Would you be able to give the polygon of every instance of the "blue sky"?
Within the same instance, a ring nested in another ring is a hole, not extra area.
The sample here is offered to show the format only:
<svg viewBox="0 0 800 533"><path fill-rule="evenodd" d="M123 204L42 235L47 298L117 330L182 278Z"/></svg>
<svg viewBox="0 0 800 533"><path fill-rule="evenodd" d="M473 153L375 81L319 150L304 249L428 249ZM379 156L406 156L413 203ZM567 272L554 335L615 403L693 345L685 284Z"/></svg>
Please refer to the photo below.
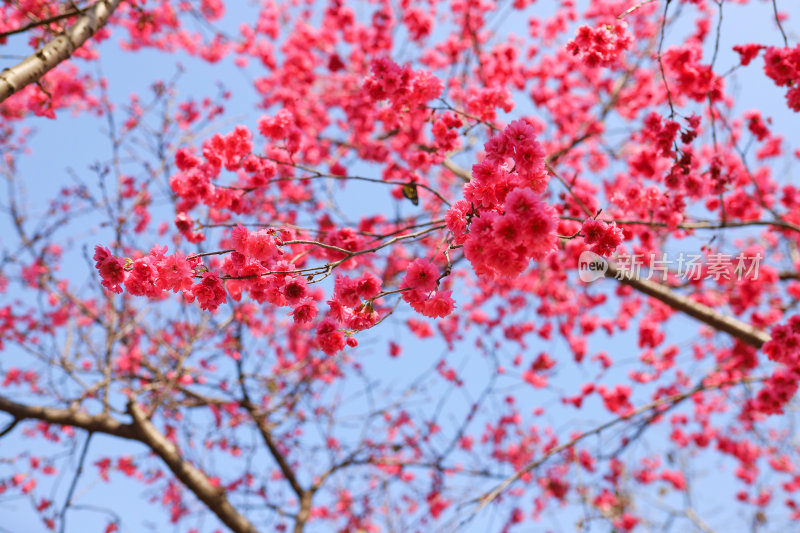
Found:
<svg viewBox="0 0 800 533"><path fill-rule="evenodd" d="M181 99L191 96L199 100L217 93L219 79L235 94L226 106L226 117L232 120L220 126L220 131L229 131L236 122L253 126L261 112L251 106L255 95L251 85L253 65L245 73L227 60L212 66L184 55L168 56L149 50L129 54L116 49L113 39L101 46L100 68L109 81L109 95L122 106L131 94L147 95L153 80L173 77L178 60L185 68L178 84ZM401 320L412 315L403 310L376 330L360 337L365 374L391 380L396 386L416 379L445 356L450 366L458 367L467 385L448 398L448 406L455 415L468 409L468 397L476 399L487 382L487 360L475 352L476 333L471 331L452 354L438 338L420 341L409 335ZM108 158L110 153L105 120L85 115L74 117L62 112L57 120L33 119L29 122L36 130L31 140L32 155L19 160L19 175L24 177L30 204L35 211L75 174L91 182L90 164ZM98 480L94 467L87 467L78 487L79 503L111 507L123 517L123 531L141 531L149 521L155 523L154 531L169 531L161 505L148 504L138 483L133 483L116 473L110 486ZM718 64L723 68L738 61L730 47L747 41L779 45L780 37L774 27L768 3L754 2L747 6L725 4L722 36ZM763 76L760 60L729 78L730 85L736 88L737 108L742 110L757 106L772 117L774 130L784 132L789 140L798 127L797 115L788 113L783 103L783 92ZM73 239L76 246L62 271L79 284L95 275L81 258L80 246L109 241L108 231L94 228L90 218L80 232L60 235L66 242ZM0 497L0 511L4 516L0 527L14 532L39 530L41 524L31 512L29 502ZM358 211L364 204L395 209L385 190L362 185L349 189L350 193L341 199L344 209ZM552 382L556 390L575 391L582 384L593 380L598 367L590 365L581 367L567 366ZM141 446L98 435L93 440L88 463L108 453L142 454ZM107 520L97 512L71 511L68 532L101 531ZM621 347L635 345L635 331L612 339L594 336L590 344L589 354L601 350L619 353ZM44 454L47 446L16 434L2 440L2 455L29 450ZM234 32L238 20L251 20L252 8L245 2L231 1L222 28ZM564 341L556 338L551 341L532 340L526 352L526 359L537 352L568 353ZM562 530L570 529L577 515L549 510L541 526ZM671 321L667 335L680 339L679 345L687 347L692 339L685 337L687 331L696 332L685 319ZM734 490L725 477L712 475L716 465L709 464L705 485L717 494ZM576 413L548 403L545 418L557 428ZM500 526L490 511L473 521L465 531L495 531ZM579 414L582 420L606 421L608 415L595 399ZM512 389L521 405L539 406L541 397L536 390ZM526 32L521 17L509 17L499 29L498 34ZM630 358L618 357L619 369L606 378L623 377L635 364L636 350L631 350ZM402 339L404 356L395 360L385 356L385 343L391 339ZM18 355L9 349L0 355L0 370L9 367ZM519 351L515 346L502 345L495 356L509 360ZM70 477L66 476L54 490L56 503L62 502ZM430 394L430 402L438 401L445 388L434 386ZM9 231L9 220L0 218L0 236ZM681 31L668 34L667 43L680 42ZM612 290L614 285L609 280L590 290ZM539 13L549 6L541 1L532 8ZM777 2L781 8L788 11L790 1ZM20 44L19 38L8 45L12 51ZM508 118L526 110L521 104ZM793 16L800 15L800 9L792 4ZM541 531L538 524L522 531ZM167 210L163 210L165 221L173 218ZM697 241L688 241L687 247L697 246ZM15 298L14 293L1 298Z"/></svg>

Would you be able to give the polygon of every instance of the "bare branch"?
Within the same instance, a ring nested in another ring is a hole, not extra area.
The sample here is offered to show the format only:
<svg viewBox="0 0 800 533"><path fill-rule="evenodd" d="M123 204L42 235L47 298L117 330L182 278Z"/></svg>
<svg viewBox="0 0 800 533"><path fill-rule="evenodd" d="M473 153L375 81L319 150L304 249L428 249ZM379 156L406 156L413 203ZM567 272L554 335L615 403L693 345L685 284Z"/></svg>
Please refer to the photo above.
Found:
<svg viewBox="0 0 800 533"><path fill-rule="evenodd" d="M619 270L612 262L608 262L608 272L621 283L629 286L668 305L673 309L684 313L698 320L719 331L723 331L740 340L752 346L759 348L771 338L768 333L730 316L725 315L703 304L677 293L662 285L648 280L641 280L629 275L619 275Z"/></svg>
<svg viewBox="0 0 800 533"><path fill-rule="evenodd" d="M166 438L146 417L143 411L134 401L129 401L127 409L132 418L137 439L146 444L166 464L176 477L224 523L236 533L257 533L255 526L232 506L226 497L224 489L214 485L206 475L192 464L185 460L175 445Z"/></svg>
<svg viewBox="0 0 800 533"><path fill-rule="evenodd" d="M90 432L87 436L85 441L78 461L78 465L69 488L65 502L59 516L60 518L60 525L59 529L60 533L64 533L66 530L66 512L70 509L78 482L83 471L84 466L93 434Z"/></svg>
<svg viewBox="0 0 800 533"><path fill-rule="evenodd" d="M0 103L26 86L39 80L48 72L67 59L102 27L123 0L98 0L93 6L80 16L74 25L21 62L14 66L6 69L0 74Z"/></svg>
<svg viewBox="0 0 800 533"><path fill-rule="evenodd" d="M242 406L246 409L255 423L261 436L271 455L278 465L284 477L289 484L299 500L300 508L295 519L294 533L301 533L310 515L313 492L302 487L295 473L284 454L280 449L272 434L271 430L264 415L259 412L251 400L245 382L241 359L237 363L238 378L243 395ZM240 342L238 336L236 342Z"/></svg>
<svg viewBox="0 0 800 533"><path fill-rule="evenodd" d="M99 415L90 415L81 411L38 406L30 406L12 401L0 395L0 411L6 412L18 419L34 419L44 421L51 424L67 425L77 427L88 431L107 434L133 440L138 440L132 425L124 424L105 414Z"/></svg>
<svg viewBox="0 0 800 533"><path fill-rule="evenodd" d="M788 48L789 46L787 36L783 28L777 6L776 0L772 0L772 4L774 16L777 25L783 38L784 46Z"/></svg>
<svg viewBox="0 0 800 533"><path fill-rule="evenodd" d="M124 424L114 419L107 414L93 415L73 410L23 405L0 396L0 411L8 413L20 420L27 419L41 420L49 423L77 427L93 433L103 433L141 442L148 446L167 466L179 480L225 524L235 533L257 533L255 526L235 509L229 502L223 488L215 486L204 473L184 459L177 448L148 420L139 406L133 401L129 402L127 409L133 420L132 424Z"/></svg>
<svg viewBox="0 0 800 533"><path fill-rule="evenodd" d="M454 174L465 182L469 182L471 179L471 172L461 167L456 164L451 160L449 158L445 158L441 165Z"/></svg>
<svg viewBox="0 0 800 533"><path fill-rule="evenodd" d="M26 32L34 28L54 23L64 19L72 17L85 12L86 8L82 9L72 9L54 16L34 21L15 29L0 33L0 38L22 33Z"/></svg>
<svg viewBox="0 0 800 533"><path fill-rule="evenodd" d="M475 500L478 505L471 515L462 524L466 523L482 509L494 500L512 484L518 480L525 474L537 468L553 456L573 447L580 442L590 436L598 434L622 422L635 417L643 413L665 407L671 408L703 391L718 389L739 384L760 381L764 378L756 377L744 377L739 379L707 383L703 381L689 390L655 400L628 413L578 435L560 445L553 447L537 459L529 463L491 490Z"/></svg>
<svg viewBox="0 0 800 533"><path fill-rule="evenodd" d="M21 420L15 417L1 432L0 430L0 439L8 434L17 426L20 421Z"/></svg>

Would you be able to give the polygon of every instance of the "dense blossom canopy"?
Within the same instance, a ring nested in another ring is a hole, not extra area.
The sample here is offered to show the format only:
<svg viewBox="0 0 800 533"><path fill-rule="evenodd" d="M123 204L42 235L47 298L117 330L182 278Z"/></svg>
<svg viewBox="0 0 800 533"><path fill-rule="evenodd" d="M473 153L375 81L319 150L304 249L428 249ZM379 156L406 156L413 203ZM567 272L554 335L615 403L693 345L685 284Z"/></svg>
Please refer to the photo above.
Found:
<svg viewBox="0 0 800 533"><path fill-rule="evenodd" d="M800 192L793 175L800 153L792 128L800 111L800 47L785 0L462 0L421 2L380 0L10 0L0 5L4 70L0 75L0 147L6 192L0 198L0 513L32 518L21 530L96 531L141 530L133 501L153 502L155 530L236 531L620 531L744 529L788 531L800 517L796 394L800 378ZM175 69L166 77L141 72L150 89L133 93L105 70L141 56ZM36 144L37 132L64 124L75 129L54 161L69 172L39 177L33 170L58 151ZM108 142L91 144L90 162L81 161L78 148L86 122ZM105 491L119 490L115 506L101 500Z"/></svg>

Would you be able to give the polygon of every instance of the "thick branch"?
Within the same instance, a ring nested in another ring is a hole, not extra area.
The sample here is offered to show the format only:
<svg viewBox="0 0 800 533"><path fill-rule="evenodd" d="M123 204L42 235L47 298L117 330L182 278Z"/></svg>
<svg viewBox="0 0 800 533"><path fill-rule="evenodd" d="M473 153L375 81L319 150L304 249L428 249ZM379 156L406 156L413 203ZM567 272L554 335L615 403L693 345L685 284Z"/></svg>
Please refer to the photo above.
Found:
<svg viewBox="0 0 800 533"><path fill-rule="evenodd" d="M30 406L12 401L0 395L0 410L14 416L17 420L30 419L40 420L52 424L66 425L80 428L88 431L107 434L133 440L139 440L136 436L133 426L129 424L124 424L105 414L97 415L90 415L86 413L74 410L35 406Z"/></svg>
<svg viewBox="0 0 800 533"><path fill-rule="evenodd" d="M742 341L754 347L759 348L771 338L768 333L733 317L724 315L705 305L675 292L659 283L638 279L627 274L619 275L618 269L612 262L608 262L608 273L622 283L631 287L668 305L673 309L684 313L700 321L717 330L725 332Z"/></svg>
<svg viewBox="0 0 800 533"><path fill-rule="evenodd" d="M0 411L10 414L17 420L34 419L53 424L65 425L80 428L93 433L102 433L140 442L146 445L164 462L177 478L207 506L219 519L236 533L257 533L257 529L227 501L224 489L213 485L206 475L183 458L177 449L146 417L140 408L133 401L128 404L128 411L134 422L130 424L123 424L106 414L92 415L79 411L56 408L24 405L0 396Z"/></svg>
<svg viewBox="0 0 800 533"><path fill-rule="evenodd" d="M79 17L73 26L15 66L5 69L0 75L0 103L29 84L37 82L48 72L67 59L105 24L122 0L98 0L95 4Z"/></svg>
<svg viewBox="0 0 800 533"><path fill-rule="evenodd" d="M710 221L699 221L679 223L676 227L677 229L692 230L716 230L732 228L745 228L755 226L769 226L782 229L794 231L800 233L800 226L780 219L774 220L754 220L732 221L722 221L718 222ZM640 220L615 219L611 220L618 225L639 225L651 227L667 228L668 224L663 222ZM586 218L567 215L560 215L560 219L583 222Z"/></svg>
<svg viewBox="0 0 800 533"><path fill-rule="evenodd" d="M452 161L448 157L442 162L442 166L443 166L451 172L463 180L463 181L468 182L471 180L471 172L459 166Z"/></svg>
<svg viewBox="0 0 800 533"><path fill-rule="evenodd" d="M171 442L151 423L138 405L134 401L128 403L128 411L133 419L133 423L138 439L145 443L155 454L159 456L178 479L191 491L224 523L236 533L257 533L255 526L229 503L223 488L214 485L204 473L183 458L176 446Z"/></svg>

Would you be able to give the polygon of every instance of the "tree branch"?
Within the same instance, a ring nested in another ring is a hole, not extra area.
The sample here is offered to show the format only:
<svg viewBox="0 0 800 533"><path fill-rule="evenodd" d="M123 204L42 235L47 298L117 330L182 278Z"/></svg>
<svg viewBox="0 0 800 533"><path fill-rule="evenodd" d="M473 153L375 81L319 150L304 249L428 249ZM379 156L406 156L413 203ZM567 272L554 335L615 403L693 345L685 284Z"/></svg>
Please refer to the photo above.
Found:
<svg viewBox="0 0 800 533"><path fill-rule="evenodd" d="M449 158L445 158L441 164L448 170L467 183L471 180L471 172L459 166L451 160Z"/></svg>
<svg viewBox="0 0 800 533"><path fill-rule="evenodd" d="M257 408L252 402L245 383L244 373L241 358L237 363L238 380L243 394L243 400L241 404L247 411L256 425L261 436L271 455L278 465L284 477L298 498L300 507L295 519L294 533L301 533L310 515L313 491L303 488L286 457L280 449L272 434L271 430L265 417L257 412ZM240 331L236 338L238 347L241 347Z"/></svg>
<svg viewBox="0 0 800 533"><path fill-rule="evenodd" d="M750 345L759 348L771 339L768 333L730 316L725 315L703 304L677 293L662 285L648 280L641 280L626 274L621 276L615 264L608 261L608 273L621 283L629 286L668 305L673 309L684 313L700 321L717 330L725 332Z"/></svg>
<svg viewBox="0 0 800 533"><path fill-rule="evenodd" d="M624 421L629 420L643 413L653 410L657 412L663 405L671 408L701 392L747 383L762 381L761 377L744 376L738 379L707 383L705 379L687 391L660 398L585 432L578 434L568 441L549 449L540 457L530 462L494 488L471 502L478 504L476 508L468 518L461 522L461 527L471 520L480 511L499 496L511 485L518 480L525 474L537 468L553 456L573 447L588 437L602 432Z"/></svg>
<svg viewBox="0 0 800 533"><path fill-rule="evenodd" d="M83 470L93 433L89 432L87 436L82 449L75 474L70 485L64 505L59 515L60 519L59 533L65 533L66 529L66 514L72 504L75 491L79 480Z"/></svg>
<svg viewBox="0 0 800 533"><path fill-rule="evenodd" d="M67 18L73 17L84 12L85 9L76 8L50 17L34 21L15 29L0 33L0 38L6 37L26 32L34 28L54 23Z"/></svg>
<svg viewBox="0 0 800 533"><path fill-rule="evenodd" d="M133 424L138 440L146 444L154 453L160 457L177 478L225 524L236 533L257 533L255 526L232 506L225 495L225 490L219 486L215 486L203 472L184 459L175 445L166 438L146 417L143 411L134 401L129 401L127 409L133 420Z"/></svg>
<svg viewBox="0 0 800 533"><path fill-rule="evenodd" d="M20 421L21 420L15 417L1 432L0 430L0 439L8 434L17 426Z"/></svg>
<svg viewBox="0 0 800 533"><path fill-rule="evenodd" d="M131 424L123 424L107 414L93 415L74 410L24 405L0 396L0 411L10 414L17 420L34 419L53 424L65 425L80 428L93 433L102 433L140 442L148 446L167 466L179 480L225 524L236 533L257 533L255 526L235 509L229 502L222 488L214 485L204 473L184 459L177 448L148 420L139 406L133 401L129 402L127 409L133 420Z"/></svg>
<svg viewBox="0 0 800 533"><path fill-rule="evenodd" d="M39 80L48 72L67 59L102 27L108 20L122 0L98 0L95 4L79 17L73 26L15 66L5 69L0 75L0 103L26 86Z"/></svg>
<svg viewBox="0 0 800 533"><path fill-rule="evenodd" d="M122 423L107 415L90 415L86 413L74 410L35 406L30 406L12 401L0 395L0 410L9 414L20 420L25 419L37 419L51 424L66 425L76 427L92 432L102 433L132 440L139 440L132 425Z"/></svg>

